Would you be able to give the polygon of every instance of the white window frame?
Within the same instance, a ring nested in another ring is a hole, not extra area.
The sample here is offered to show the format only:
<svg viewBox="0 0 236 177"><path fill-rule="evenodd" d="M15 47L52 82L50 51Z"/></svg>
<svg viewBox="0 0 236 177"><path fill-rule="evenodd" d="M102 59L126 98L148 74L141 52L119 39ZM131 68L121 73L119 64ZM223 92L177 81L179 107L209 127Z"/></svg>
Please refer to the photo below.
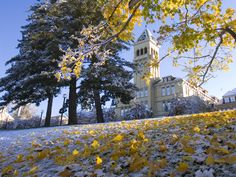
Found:
<svg viewBox="0 0 236 177"><path fill-rule="evenodd" d="M230 98L230 102L236 102L235 96L231 96Z"/></svg>
<svg viewBox="0 0 236 177"><path fill-rule="evenodd" d="M144 97L144 90L142 88L140 91L140 94L141 92L140 97Z"/></svg>
<svg viewBox="0 0 236 177"><path fill-rule="evenodd" d="M146 87L144 91L145 91L145 96L148 96L148 89Z"/></svg>
<svg viewBox="0 0 236 177"><path fill-rule="evenodd" d="M230 103L229 97L225 97L224 100L225 103Z"/></svg>
<svg viewBox="0 0 236 177"><path fill-rule="evenodd" d="M171 87L171 92L174 96L175 92L175 86L173 84Z"/></svg>
<svg viewBox="0 0 236 177"><path fill-rule="evenodd" d="M166 89L166 94L167 96L171 95L171 91L170 86L167 86Z"/></svg>
<svg viewBox="0 0 236 177"><path fill-rule="evenodd" d="M166 91L165 87L162 87L161 90L161 94L162 96L166 96Z"/></svg>

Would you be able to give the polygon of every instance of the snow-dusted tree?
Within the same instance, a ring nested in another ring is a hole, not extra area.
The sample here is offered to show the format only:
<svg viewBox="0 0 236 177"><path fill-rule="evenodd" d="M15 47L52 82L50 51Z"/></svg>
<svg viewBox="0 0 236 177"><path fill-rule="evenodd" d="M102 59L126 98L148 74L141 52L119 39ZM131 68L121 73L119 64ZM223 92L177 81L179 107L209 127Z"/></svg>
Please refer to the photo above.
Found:
<svg viewBox="0 0 236 177"><path fill-rule="evenodd" d="M170 105L169 115L176 115L191 114L205 112L212 111L213 109L213 105L207 102L206 102L199 97L197 96L189 96L191 97L176 98L172 99Z"/></svg>
<svg viewBox="0 0 236 177"><path fill-rule="evenodd" d="M61 49L76 50L78 47L78 42L77 38L81 37L81 33L82 29L86 26L93 25L98 25L103 18L101 10L97 1L85 0L81 1L75 0L68 0L66 1L61 1L54 6L53 13L56 12L56 17L54 20L56 25L56 29L59 31L59 35L62 40L63 38L63 45L61 45ZM77 82L78 78L76 77L80 71L76 72L66 76L65 78L70 80L69 99L69 124L77 124L77 115L76 111L77 105ZM66 68L64 64L60 64L63 73L68 73L67 66ZM76 65L75 67L81 67Z"/></svg>
<svg viewBox="0 0 236 177"><path fill-rule="evenodd" d="M0 80L0 91L5 91L5 93L2 97L2 104L8 104L12 102L16 108L29 103L34 103L39 104L42 100L48 99L48 106L46 116L45 126L50 126L50 122L51 112L52 108L53 96L59 93L59 88L62 84L58 82L54 75L60 61L60 57L62 53L59 47L59 42L55 32L54 31L55 26L51 21L53 17L50 17L51 9L53 4L47 3L39 3L31 7L32 14L28 18L29 24L23 27L22 36L22 40L20 40L18 46L19 50L19 54L15 57L9 60L7 63L10 67L6 72L6 76Z"/></svg>
<svg viewBox="0 0 236 177"><path fill-rule="evenodd" d="M55 71L59 69L58 65L61 59L63 48L70 48L72 49L77 46L78 41L70 37L73 36L79 36L84 25L86 26L91 23L97 24L99 13L96 3L88 0L83 1L71 0L65 1L49 0L38 3L31 8L32 14L28 17L29 24L23 27L23 37L19 45L20 51L19 55L10 60L7 64L11 64L10 69L6 72L7 76L1 80L1 91L6 91L3 97L4 104L6 104L13 101L17 107L29 103L39 103L47 98L48 98L48 106L45 125L49 127L50 121L52 104L53 100L53 96L56 96L62 86L55 77ZM77 80L76 76L72 76L69 84L69 124L76 124L77 120L76 116L77 100L76 84Z"/></svg>
<svg viewBox="0 0 236 177"><path fill-rule="evenodd" d="M146 108L146 106L142 104L136 103L122 115L122 118L126 120L141 119L148 118L152 117L152 111Z"/></svg>
<svg viewBox="0 0 236 177"><path fill-rule="evenodd" d="M132 64L119 57L119 51L128 47L122 42L118 41L108 46L112 54L109 58L104 59L104 63L100 64L101 60L94 56L91 60L87 60L90 62L88 66L83 68L81 77L82 79L79 91L79 100L83 108L90 108L95 107L96 111L97 122L104 122L103 112L102 105L105 105L107 101L112 101L118 98L122 103L127 104L135 97L133 95L135 87L130 81L132 78ZM128 66L130 70L127 70Z"/></svg>

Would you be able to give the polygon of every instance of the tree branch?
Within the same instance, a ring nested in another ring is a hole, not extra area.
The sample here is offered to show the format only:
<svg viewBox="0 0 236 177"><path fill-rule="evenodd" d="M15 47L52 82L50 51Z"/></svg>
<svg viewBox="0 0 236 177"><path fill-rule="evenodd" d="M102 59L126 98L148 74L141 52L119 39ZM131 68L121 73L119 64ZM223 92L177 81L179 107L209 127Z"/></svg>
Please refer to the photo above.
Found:
<svg viewBox="0 0 236 177"><path fill-rule="evenodd" d="M235 40L236 43L236 32L235 32L229 27L225 27L227 28L218 28L215 30L221 30L226 32L230 34Z"/></svg>
<svg viewBox="0 0 236 177"><path fill-rule="evenodd" d="M198 85L200 86L205 83L206 77L208 73L210 68L211 68L212 65L214 60L215 60L217 54L220 47L223 42L223 36L225 33L225 31L223 31L220 35L220 40L217 46L216 47L216 48L212 57L210 61L207 66L205 73L204 71L202 82Z"/></svg>

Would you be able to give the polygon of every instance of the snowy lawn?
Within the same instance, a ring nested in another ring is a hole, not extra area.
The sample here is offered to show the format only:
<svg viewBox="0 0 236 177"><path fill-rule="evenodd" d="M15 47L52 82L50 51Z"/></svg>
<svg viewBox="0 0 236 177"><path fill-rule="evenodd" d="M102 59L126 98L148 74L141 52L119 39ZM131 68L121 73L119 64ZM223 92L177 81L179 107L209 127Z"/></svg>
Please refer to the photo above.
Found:
<svg viewBox="0 0 236 177"><path fill-rule="evenodd" d="M169 118L144 120L91 125L69 126L48 128L8 131L0 131L0 176L59 176L63 177L76 176L104 176L108 177L117 176L188 176L206 177L219 176L231 177L236 176L236 111L228 111L186 116L182 116Z"/></svg>

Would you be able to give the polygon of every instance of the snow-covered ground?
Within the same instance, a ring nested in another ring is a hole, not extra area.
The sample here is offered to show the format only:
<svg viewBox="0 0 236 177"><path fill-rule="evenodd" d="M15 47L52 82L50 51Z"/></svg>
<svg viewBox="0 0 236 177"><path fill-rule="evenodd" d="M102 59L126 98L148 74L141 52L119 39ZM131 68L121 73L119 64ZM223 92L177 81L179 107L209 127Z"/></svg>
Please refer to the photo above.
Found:
<svg viewBox="0 0 236 177"><path fill-rule="evenodd" d="M207 177L218 176L233 177L236 173L236 111L227 111L196 115L175 117L160 119L154 119L89 125L67 126L57 127L7 131L0 131L0 176L60 176L64 177L75 176L159 176L188 176Z"/></svg>

